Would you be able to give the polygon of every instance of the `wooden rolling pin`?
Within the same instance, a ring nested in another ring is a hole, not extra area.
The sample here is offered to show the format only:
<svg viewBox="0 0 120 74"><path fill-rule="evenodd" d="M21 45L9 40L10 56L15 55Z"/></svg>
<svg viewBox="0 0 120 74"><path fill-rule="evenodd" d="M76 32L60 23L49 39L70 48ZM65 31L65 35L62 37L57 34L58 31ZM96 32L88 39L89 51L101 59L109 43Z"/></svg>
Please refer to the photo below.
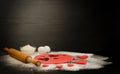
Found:
<svg viewBox="0 0 120 74"><path fill-rule="evenodd" d="M32 63L36 65L36 66L40 66L40 61L39 61L32 59L32 57L28 55L17 50L13 48L9 48L8 50L8 48L4 48L5 52L6 50L10 56L22 62L27 63Z"/></svg>

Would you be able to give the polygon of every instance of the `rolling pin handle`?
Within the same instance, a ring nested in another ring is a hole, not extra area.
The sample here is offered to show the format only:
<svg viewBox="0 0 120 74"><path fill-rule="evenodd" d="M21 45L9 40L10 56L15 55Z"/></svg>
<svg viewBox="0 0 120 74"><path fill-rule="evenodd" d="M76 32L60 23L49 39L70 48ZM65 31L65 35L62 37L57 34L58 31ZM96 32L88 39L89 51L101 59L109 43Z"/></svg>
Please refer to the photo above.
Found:
<svg viewBox="0 0 120 74"><path fill-rule="evenodd" d="M40 61L39 61L32 59L33 58L29 56L28 58L27 56L26 62L35 64L36 66L40 66Z"/></svg>

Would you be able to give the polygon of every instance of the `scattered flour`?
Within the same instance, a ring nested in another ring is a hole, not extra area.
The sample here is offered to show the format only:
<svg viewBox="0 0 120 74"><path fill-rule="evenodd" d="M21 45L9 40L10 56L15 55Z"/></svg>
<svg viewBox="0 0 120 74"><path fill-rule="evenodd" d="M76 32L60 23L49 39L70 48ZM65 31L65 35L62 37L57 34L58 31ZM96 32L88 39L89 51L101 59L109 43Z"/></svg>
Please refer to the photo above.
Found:
<svg viewBox="0 0 120 74"><path fill-rule="evenodd" d="M31 55L32 54L35 52L36 48L30 45L26 45L22 47L20 47L21 52Z"/></svg>
<svg viewBox="0 0 120 74"><path fill-rule="evenodd" d="M49 66L47 67L42 67L43 64L40 65L42 66L37 67L34 65L30 63L28 64L22 63L22 62L17 60L13 58L8 55L5 55L1 57L0 58L4 59L2 60L0 60L0 61L5 62L5 65L13 67L18 69L19 70L29 70L44 71L55 70L59 70L74 71L78 71L84 69L99 69L104 67L105 65L110 64L112 63L110 62L105 61L108 60L108 57L105 57L96 55L89 53L80 53L72 52L61 51L57 52L49 52L51 53L58 54L58 53L71 55L75 57L78 55L88 55L87 62L87 64L85 65L78 64L74 64L74 66L72 67L68 67L67 64L69 63L60 64L63 65L63 68L60 69L56 68L56 64L49 64ZM39 54L39 52L35 52L35 53L31 55L33 57Z"/></svg>

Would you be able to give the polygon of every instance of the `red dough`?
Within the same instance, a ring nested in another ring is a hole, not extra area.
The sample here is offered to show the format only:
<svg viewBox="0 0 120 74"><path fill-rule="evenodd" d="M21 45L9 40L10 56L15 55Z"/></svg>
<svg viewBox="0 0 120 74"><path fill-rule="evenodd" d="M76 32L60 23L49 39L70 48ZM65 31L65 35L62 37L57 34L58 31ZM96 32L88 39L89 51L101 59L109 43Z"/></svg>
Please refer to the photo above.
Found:
<svg viewBox="0 0 120 74"><path fill-rule="evenodd" d="M81 59L87 59L88 57L88 55L78 55L77 57Z"/></svg>
<svg viewBox="0 0 120 74"><path fill-rule="evenodd" d="M42 67L48 67L50 65L47 64L43 64Z"/></svg>
<svg viewBox="0 0 120 74"><path fill-rule="evenodd" d="M34 57L35 60L39 60L42 64L57 64L69 62L73 60L75 58L73 56L66 54L41 54Z"/></svg>
<svg viewBox="0 0 120 74"><path fill-rule="evenodd" d="M85 60L76 60L75 63L78 64L85 64L83 65L87 64L87 61Z"/></svg>
<svg viewBox="0 0 120 74"><path fill-rule="evenodd" d="M64 66L61 65L57 65L56 68L62 68Z"/></svg>
<svg viewBox="0 0 120 74"><path fill-rule="evenodd" d="M74 64L67 64L68 67L70 67L74 66Z"/></svg>

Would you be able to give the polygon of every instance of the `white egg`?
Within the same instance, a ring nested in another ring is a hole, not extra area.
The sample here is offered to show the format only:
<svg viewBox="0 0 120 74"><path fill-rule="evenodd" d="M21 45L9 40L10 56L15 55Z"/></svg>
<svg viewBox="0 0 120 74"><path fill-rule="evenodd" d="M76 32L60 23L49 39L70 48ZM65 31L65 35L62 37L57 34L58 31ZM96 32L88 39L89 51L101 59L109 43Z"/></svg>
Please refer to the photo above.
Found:
<svg viewBox="0 0 120 74"><path fill-rule="evenodd" d="M47 51L47 53L51 51L51 48L48 46L44 46L44 47Z"/></svg>
<svg viewBox="0 0 120 74"><path fill-rule="evenodd" d="M42 54L43 53L47 53L51 51L49 50L51 50L49 46L42 46L38 47L38 52Z"/></svg>
<svg viewBox="0 0 120 74"><path fill-rule="evenodd" d="M29 55L33 54L35 52L36 48L30 45L26 45L20 48L21 52L25 53Z"/></svg>
<svg viewBox="0 0 120 74"><path fill-rule="evenodd" d="M39 47L38 48L38 52L41 53L46 53L47 51L45 47L41 46Z"/></svg>

